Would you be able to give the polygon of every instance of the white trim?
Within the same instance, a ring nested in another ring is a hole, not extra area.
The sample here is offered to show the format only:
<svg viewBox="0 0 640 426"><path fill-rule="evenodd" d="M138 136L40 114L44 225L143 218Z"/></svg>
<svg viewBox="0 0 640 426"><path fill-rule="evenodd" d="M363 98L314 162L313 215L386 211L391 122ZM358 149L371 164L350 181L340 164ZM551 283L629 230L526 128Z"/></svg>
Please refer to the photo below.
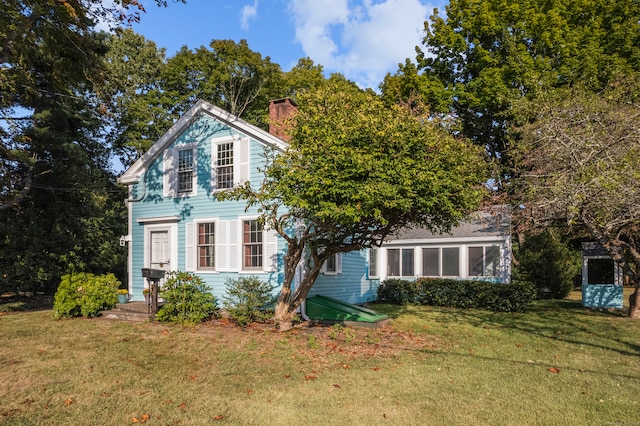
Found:
<svg viewBox="0 0 640 426"><path fill-rule="evenodd" d="M163 216L159 217L137 218L136 221L138 223L152 224L153 223L169 223L178 222L179 220L179 216Z"/></svg>
<svg viewBox="0 0 640 426"><path fill-rule="evenodd" d="M125 184L129 184L136 183L139 175L149 168L158 157L179 137L201 114L205 113L213 118L218 120L232 129L266 146L270 146L280 151L284 151L289 144L263 130L203 100L198 100L178 121L153 144L149 150L118 178L118 182Z"/></svg>
<svg viewBox="0 0 640 426"><path fill-rule="evenodd" d="M162 224L144 224L144 267L150 267L151 239L150 237L152 232L162 232L167 231L168 233L170 248L170 252L169 267L165 270L172 271L179 270L180 266L178 263L178 230L177 223L166 223Z"/></svg>

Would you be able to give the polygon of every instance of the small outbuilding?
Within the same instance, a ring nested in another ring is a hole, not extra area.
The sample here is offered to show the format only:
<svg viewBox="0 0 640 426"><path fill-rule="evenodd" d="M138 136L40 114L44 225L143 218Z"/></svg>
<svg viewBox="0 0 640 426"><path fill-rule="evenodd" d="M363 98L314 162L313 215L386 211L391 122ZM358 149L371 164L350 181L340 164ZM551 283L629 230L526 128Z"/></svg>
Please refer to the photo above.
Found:
<svg viewBox="0 0 640 426"><path fill-rule="evenodd" d="M582 242L582 303L584 307L605 308L623 308L623 289L622 270L613 260L603 247L596 242Z"/></svg>

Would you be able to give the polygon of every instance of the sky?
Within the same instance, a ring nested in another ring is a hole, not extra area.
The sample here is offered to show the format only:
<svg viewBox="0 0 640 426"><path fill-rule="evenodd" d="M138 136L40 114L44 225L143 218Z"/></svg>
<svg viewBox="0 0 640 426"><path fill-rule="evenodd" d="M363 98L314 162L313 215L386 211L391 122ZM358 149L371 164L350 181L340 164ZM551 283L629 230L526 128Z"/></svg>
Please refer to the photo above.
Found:
<svg viewBox="0 0 640 426"><path fill-rule="evenodd" d="M189 0L184 4L169 0L168 8L158 8L153 0L142 0L147 13L142 14L140 24L133 24L133 29L166 50L167 57L173 56L183 45L193 49L207 45L215 39L247 40L249 48L276 63L285 71L289 71L301 58L310 57L316 65L322 65L326 74L338 72L362 87L377 90L387 72L394 74L406 58L416 59L415 46L420 45L424 34L424 23L436 7L443 13L442 0Z"/></svg>

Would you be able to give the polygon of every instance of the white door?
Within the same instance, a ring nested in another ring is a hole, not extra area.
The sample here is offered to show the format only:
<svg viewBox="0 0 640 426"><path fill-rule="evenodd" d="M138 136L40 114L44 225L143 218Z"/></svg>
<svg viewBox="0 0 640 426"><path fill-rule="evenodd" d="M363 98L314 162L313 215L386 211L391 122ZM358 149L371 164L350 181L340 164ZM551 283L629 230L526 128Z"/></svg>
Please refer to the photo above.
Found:
<svg viewBox="0 0 640 426"><path fill-rule="evenodd" d="M153 269L160 269L168 271L171 270L171 252L169 232L164 230L162 231L151 231L150 234L151 245L150 256L150 263L149 267Z"/></svg>

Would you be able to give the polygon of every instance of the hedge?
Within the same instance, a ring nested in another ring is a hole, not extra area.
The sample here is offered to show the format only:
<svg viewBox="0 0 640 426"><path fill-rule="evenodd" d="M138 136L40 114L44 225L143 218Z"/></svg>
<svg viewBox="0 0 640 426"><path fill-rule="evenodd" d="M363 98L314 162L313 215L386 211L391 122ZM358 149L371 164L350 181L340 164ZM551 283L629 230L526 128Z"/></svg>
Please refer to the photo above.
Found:
<svg viewBox="0 0 640 426"><path fill-rule="evenodd" d="M387 303L402 305L410 303L434 306L442 306L460 308L474 308L500 312L523 312L536 295L535 285L525 282L516 282L509 284L504 284L485 281L475 281L433 278L421 278L415 281L396 279L389 279L382 282L378 289L378 301Z"/></svg>

